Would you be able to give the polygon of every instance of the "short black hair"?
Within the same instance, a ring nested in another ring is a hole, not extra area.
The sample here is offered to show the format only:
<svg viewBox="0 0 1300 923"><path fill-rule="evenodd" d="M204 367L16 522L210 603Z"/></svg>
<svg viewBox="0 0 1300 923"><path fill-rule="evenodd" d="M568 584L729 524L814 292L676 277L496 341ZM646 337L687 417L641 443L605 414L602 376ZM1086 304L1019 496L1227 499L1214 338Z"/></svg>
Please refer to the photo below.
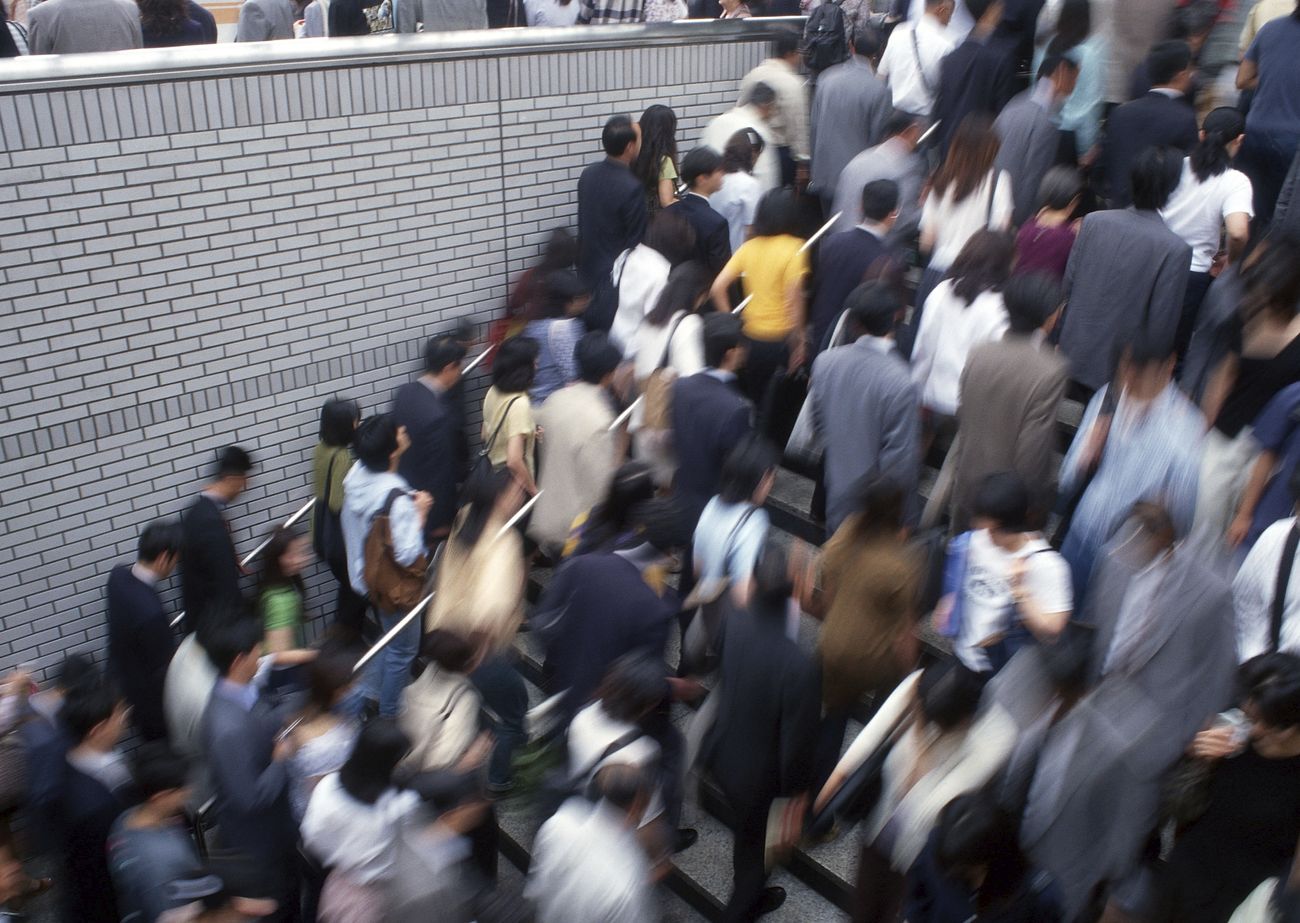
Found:
<svg viewBox="0 0 1300 923"><path fill-rule="evenodd" d="M966 0L966 7L973 21L977 22L984 16L987 11L997 0Z"/></svg>
<svg viewBox="0 0 1300 923"><path fill-rule="evenodd" d="M983 686L980 676L960 662L955 660L934 663L924 669L918 681L917 696L925 719L945 731L953 730L976 714Z"/></svg>
<svg viewBox="0 0 1300 923"><path fill-rule="evenodd" d="M761 107L773 104L776 100L776 94L774 89L768 84L761 81L751 86L748 94L745 100L746 104L753 105L757 107Z"/></svg>
<svg viewBox="0 0 1300 923"><path fill-rule="evenodd" d="M110 718L120 702L120 698L112 683L101 677L98 681L81 684L68 692L58 713L59 722L67 731L76 744L80 744L97 726Z"/></svg>
<svg viewBox="0 0 1300 923"><path fill-rule="evenodd" d="M244 616L215 620L207 626L202 643L210 661L222 677L227 675L238 657L253 652L260 647L263 637L262 625L256 618Z"/></svg>
<svg viewBox="0 0 1300 923"><path fill-rule="evenodd" d="M900 189L895 181L887 179L878 179L867 183L863 188L861 201L864 218L875 222L883 221L899 207Z"/></svg>
<svg viewBox="0 0 1300 923"><path fill-rule="evenodd" d="M670 673L662 661L642 651L622 655L608 668L596 694L609 716L617 721L635 725L651 711L669 699L669 687L666 678Z"/></svg>
<svg viewBox="0 0 1300 923"><path fill-rule="evenodd" d="M1080 70L1077 62L1066 54L1058 53L1049 53L1043 58L1036 75L1037 80L1049 79L1055 75L1059 68L1064 66L1076 72Z"/></svg>
<svg viewBox="0 0 1300 923"><path fill-rule="evenodd" d="M844 303L850 321L864 333L878 337L886 336L892 331L898 314L903 308L902 302L894 287L885 282L875 281L861 284L851 292Z"/></svg>
<svg viewBox="0 0 1300 923"><path fill-rule="evenodd" d="M473 643L459 634L443 629L434 629L426 634L421 644L420 652L422 658L436 664L442 669L451 673L465 673L473 663L477 651Z"/></svg>
<svg viewBox="0 0 1300 923"><path fill-rule="evenodd" d="M1253 705L1260 718L1271 727L1280 729L1300 726L1300 657L1287 651L1260 655L1247 661L1239 670L1239 680L1244 690L1244 698Z"/></svg>
<svg viewBox="0 0 1300 923"><path fill-rule="evenodd" d="M996 523L998 529L1011 532L1027 531L1031 500L1029 492L1022 479L1015 472L1005 471L987 475L978 485L974 501L974 512L976 516L989 519Z"/></svg>
<svg viewBox="0 0 1300 923"><path fill-rule="evenodd" d="M802 41L801 34L797 31L783 26L774 30L773 41L773 57L784 58L799 52Z"/></svg>
<svg viewBox="0 0 1300 923"><path fill-rule="evenodd" d="M1182 152L1168 147L1150 146L1143 150L1134 161L1130 175L1133 206L1137 209L1155 211L1164 208L1180 180L1183 158Z"/></svg>
<svg viewBox="0 0 1300 923"><path fill-rule="evenodd" d="M722 155L709 146L699 146L690 150L682 159L680 170L680 176L683 182L689 187L693 187L699 178L708 176L722 169Z"/></svg>
<svg viewBox="0 0 1300 923"><path fill-rule="evenodd" d="M936 825L935 848L935 861L940 873L950 877L958 877L966 870L985 868L1020 856L1020 849L1017 837L1017 824L1012 814L999 805L995 797L987 791L976 791L961 795L949 802L941 811Z"/></svg>
<svg viewBox="0 0 1300 923"><path fill-rule="evenodd" d="M694 521L678 497L656 497L639 504L631 511L631 519L644 541L661 551L667 553L685 548L691 542Z"/></svg>
<svg viewBox="0 0 1300 923"><path fill-rule="evenodd" d="M398 425L393 415L384 413L373 415L362 422L356 431L354 449L358 461L368 470L375 473L385 472L389 469L390 459L398 447Z"/></svg>
<svg viewBox="0 0 1300 923"><path fill-rule="evenodd" d="M1064 165L1058 165L1049 169L1042 179L1038 192L1040 207L1058 211L1066 209L1081 196L1083 189L1082 177L1076 168Z"/></svg>
<svg viewBox="0 0 1300 923"><path fill-rule="evenodd" d="M1138 330L1123 348L1123 356L1132 367L1141 368L1164 363L1172 359L1175 354L1175 346L1170 338L1158 335L1148 330Z"/></svg>
<svg viewBox="0 0 1300 923"><path fill-rule="evenodd" d="M83 686L95 684L101 680L101 674L98 667L88 655L75 652L65 656L58 669L56 676L56 686L66 693Z"/></svg>
<svg viewBox="0 0 1300 923"><path fill-rule="evenodd" d="M1039 330L1062 305L1064 300L1064 289L1055 277L1045 272L1036 272L1012 277L1003 288L1002 294L1011 332L1027 335Z"/></svg>
<svg viewBox="0 0 1300 923"><path fill-rule="evenodd" d="M1146 59L1148 75L1151 85L1157 87L1167 85L1180 73L1189 68L1192 63L1192 51L1187 42L1179 40L1166 40L1158 43L1151 48Z"/></svg>
<svg viewBox="0 0 1300 923"><path fill-rule="evenodd" d="M351 445L361 416L360 406L355 400L339 397L335 397L326 401L322 408L318 438L326 445L333 447L345 447Z"/></svg>
<svg viewBox="0 0 1300 923"><path fill-rule="evenodd" d="M156 520L149 523L142 532L137 544L137 559L144 562L154 562L165 553L179 553L182 542L182 534L180 524L173 520Z"/></svg>
<svg viewBox="0 0 1300 923"><path fill-rule="evenodd" d="M503 394L513 394L525 392L532 386L536 373L536 364L540 350L538 342L530 337L518 336L505 340L497 351L492 370L492 383Z"/></svg>
<svg viewBox="0 0 1300 923"><path fill-rule="evenodd" d="M857 489L857 509L860 514L855 532L858 538L885 535L895 535L903 527L907 491L896 478L873 471L859 482Z"/></svg>
<svg viewBox="0 0 1300 923"><path fill-rule="evenodd" d="M361 729L349 757L339 771L338 783L348 795L365 804L373 805L392 785L393 772L412 747L410 740L399 727L394 719L380 717L367 722Z"/></svg>
<svg viewBox="0 0 1300 923"><path fill-rule="evenodd" d="M720 481L719 494L722 501L729 504L748 502L764 478L778 466L779 458L774 447L760 437L750 437L743 440L729 452L723 464Z"/></svg>
<svg viewBox="0 0 1300 923"><path fill-rule="evenodd" d="M133 778L138 795L146 799L165 792L184 788L189 783L188 768L185 760L177 754L164 741L151 741L141 744L134 752L132 760Z"/></svg>
<svg viewBox="0 0 1300 923"><path fill-rule="evenodd" d="M619 367L623 358L621 352L610 341L605 333L593 330L582 337L575 348L574 355L581 380L591 384L599 384Z"/></svg>
<svg viewBox="0 0 1300 923"><path fill-rule="evenodd" d="M544 275L540 287L540 302L534 315L534 319L558 319L568 316L570 305L576 299L589 295L589 289L575 271L568 269L556 269Z"/></svg>
<svg viewBox="0 0 1300 923"><path fill-rule="evenodd" d="M875 27L867 24L860 24L855 31L852 43L854 52L863 58L874 59L881 52L883 45L880 33Z"/></svg>
<svg viewBox="0 0 1300 923"><path fill-rule="evenodd" d="M785 235L794 235L798 228L798 214L793 192L784 188L768 190L760 199L756 209L752 229L752 237L758 237Z"/></svg>
<svg viewBox="0 0 1300 923"><path fill-rule="evenodd" d="M463 359L466 354L466 349L462 342L454 335L442 334L429 339L424 350L425 371L431 374L439 374L448 366Z"/></svg>
<svg viewBox="0 0 1300 923"><path fill-rule="evenodd" d="M754 592L756 600L771 606L789 598L793 591L793 580L790 573L790 556L788 547L782 543L773 531L769 531L755 564L753 575L754 581Z"/></svg>
<svg viewBox="0 0 1300 923"><path fill-rule="evenodd" d="M623 155L629 145L636 141L636 131L634 123L630 116L623 114L618 114L610 117L606 122L602 131L601 141L603 149L608 156L619 157Z"/></svg>
<svg viewBox="0 0 1300 923"><path fill-rule="evenodd" d="M680 215L673 211L661 209L652 216L647 224L644 244L659 253L669 262L670 266L676 266L690 259L694 254L696 243L696 234L694 228Z"/></svg>
<svg viewBox="0 0 1300 923"><path fill-rule="evenodd" d="M728 313L710 313L703 317L704 358L706 365L712 368L720 367L727 353L739 346L743 340L743 323L738 316Z"/></svg>
<svg viewBox="0 0 1300 923"><path fill-rule="evenodd" d="M640 767L628 764L615 762L603 766L595 773L589 785L588 794L596 800L608 803L625 813L631 811L638 801L643 801L649 797L651 781L648 773Z"/></svg>
<svg viewBox="0 0 1300 923"><path fill-rule="evenodd" d="M246 476L254 467L250 453L242 447L236 446L229 446L220 451L218 456L215 473L218 478L233 476Z"/></svg>

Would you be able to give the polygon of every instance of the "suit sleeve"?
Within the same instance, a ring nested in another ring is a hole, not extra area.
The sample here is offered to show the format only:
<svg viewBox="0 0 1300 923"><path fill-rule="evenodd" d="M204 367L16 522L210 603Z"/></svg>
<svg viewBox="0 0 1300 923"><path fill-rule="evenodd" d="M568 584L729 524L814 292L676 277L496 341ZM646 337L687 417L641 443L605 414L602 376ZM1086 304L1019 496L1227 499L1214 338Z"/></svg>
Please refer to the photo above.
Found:
<svg viewBox="0 0 1300 923"><path fill-rule="evenodd" d="M645 235L648 218L645 197L638 186L636 190L630 192L623 202L619 206L619 216L621 226L626 229L626 237L619 249L624 250L635 246L641 242Z"/></svg>
<svg viewBox="0 0 1300 923"><path fill-rule="evenodd" d="M240 8L235 42L243 42L264 41L270 39L271 27L259 3L246 1Z"/></svg>
<svg viewBox="0 0 1300 923"><path fill-rule="evenodd" d="M273 761L261 769L257 766L241 728L224 728L213 735L209 763L214 781L225 799L244 815L270 810L287 786L288 778L285 762Z"/></svg>
<svg viewBox="0 0 1300 923"><path fill-rule="evenodd" d="M1053 463L1058 408L1064 396L1067 376L1062 374L1040 384L1030 398L1028 414L1016 438L1013 469L1021 473L1027 483L1050 494L1056 475Z"/></svg>
<svg viewBox="0 0 1300 923"><path fill-rule="evenodd" d="M1150 298L1148 330L1160 342L1173 345L1185 298L1185 293L1191 262L1191 249L1185 244L1180 244L1168 252L1160 263Z"/></svg>
<svg viewBox="0 0 1300 923"><path fill-rule="evenodd" d="M732 253L731 249L729 227L726 223L721 223L712 233L707 245L707 264L709 271L715 274L719 273L731 258Z"/></svg>
<svg viewBox="0 0 1300 923"><path fill-rule="evenodd" d="M909 487L914 486L919 475L920 460L919 445L920 428L919 395L914 386L900 391L891 401L882 434L882 442L877 464L878 471L898 477L901 483Z"/></svg>
<svg viewBox="0 0 1300 923"><path fill-rule="evenodd" d="M48 30L43 22L43 16L39 15L39 8L35 8L29 13L28 24L28 43L30 54L35 55L52 53L52 44L48 34Z"/></svg>

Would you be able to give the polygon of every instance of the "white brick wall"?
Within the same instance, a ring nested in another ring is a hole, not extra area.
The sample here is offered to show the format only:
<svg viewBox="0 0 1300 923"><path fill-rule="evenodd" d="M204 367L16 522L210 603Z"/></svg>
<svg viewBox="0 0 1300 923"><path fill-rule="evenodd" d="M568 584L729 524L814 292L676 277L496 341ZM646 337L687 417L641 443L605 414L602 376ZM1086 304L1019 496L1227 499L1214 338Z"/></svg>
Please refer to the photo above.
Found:
<svg viewBox="0 0 1300 923"><path fill-rule="evenodd" d="M602 37L581 51L537 49L465 60L401 59L399 63L348 67L310 65L280 73L113 84L0 93L0 352L0 670L26 661L46 671L71 650L101 652L104 634L103 583L112 564L130 559L140 528L154 517L176 515L197 488L220 447L234 442L252 448L258 465L249 492L232 510L235 542L244 553L309 496L308 469L321 402L338 393L357 398L367 413L387 408L392 389L411 375L425 339L468 314L483 331L504 303L508 282L530 263L551 227L574 224L576 174L598 151L600 126L609 114L663 102L676 108L682 151L694 145L706 120L733 104L739 79L764 54L761 31L742 41L625 47ZM318 571L309 578L309 614L324 614L332 601L333 582ZM486 384L480 373L470 385L474 405ZM165 588L174 609L178 595L175 578Z"/></svg>

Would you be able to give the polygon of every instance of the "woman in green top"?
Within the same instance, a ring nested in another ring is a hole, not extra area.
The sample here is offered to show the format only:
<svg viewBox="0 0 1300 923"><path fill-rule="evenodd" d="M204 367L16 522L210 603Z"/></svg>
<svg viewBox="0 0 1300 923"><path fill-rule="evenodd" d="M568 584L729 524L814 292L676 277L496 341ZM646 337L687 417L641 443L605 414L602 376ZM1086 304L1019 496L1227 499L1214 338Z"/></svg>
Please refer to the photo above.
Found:
<svg viewBox="0 0 1300 923"><path fill-rule="evenodd" d="M264 653L272 654L302 647L301 630L303 618L303 587L301 573L309 562L310 554L307 537L290 529L277 528L263 554L263 566L259 584L258 606L264 625Z"/></svg>
<svg viewBox="0 0 1300 923"><path fill-rule="evenodd" d="M312 537L316 556L328 566L338 585L335 621L332 630L342 640L360 640L365 621L367 601L352 590L343 543L340 517L343 501L343 480L354 463L351 447L362 412L356 401L337 397L327 401L322 408L318 442L314 449L312 459L313 496L317 500L312 512Z"/></svg>
<svg viewBox="0 0 1300 923"><path fill-rule="evenodd" d="M648 208L650 214L673 204L677 199L677 150L676 139L677 117L671 108L656 104L649 106L640 119L641 143L639 154L632 166L633 173L642 183L646 191Z"/></svg>

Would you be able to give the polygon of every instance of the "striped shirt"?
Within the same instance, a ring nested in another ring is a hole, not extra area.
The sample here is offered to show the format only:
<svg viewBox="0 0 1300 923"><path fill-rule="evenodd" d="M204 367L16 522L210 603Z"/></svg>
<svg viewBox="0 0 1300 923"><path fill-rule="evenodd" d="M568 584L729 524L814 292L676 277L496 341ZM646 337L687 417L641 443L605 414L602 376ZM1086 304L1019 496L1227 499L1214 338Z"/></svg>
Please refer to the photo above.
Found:
<svg viewBox="0 0 1300 923"><path fill-rule="evenodd" d="M1288 535L1296 522L1295 517L1289 517L1273 524L1262 534L1245 559L1233 582L1233 594L1236 619L1237 652L1239 663L1270 650L1272 612L1281 560ZM1295 573L1295 564L1293 560L1291 577L1288 582L1278 649L1294 653L1300 652L1300 574Z"/></svg>
<svg viewBox="0 0 1300 923"><path fill-rule="evenodd" d="M592 25L642 22L644 18L643 0L581 0L577 20L579 24L594 24Z"/></svg>

